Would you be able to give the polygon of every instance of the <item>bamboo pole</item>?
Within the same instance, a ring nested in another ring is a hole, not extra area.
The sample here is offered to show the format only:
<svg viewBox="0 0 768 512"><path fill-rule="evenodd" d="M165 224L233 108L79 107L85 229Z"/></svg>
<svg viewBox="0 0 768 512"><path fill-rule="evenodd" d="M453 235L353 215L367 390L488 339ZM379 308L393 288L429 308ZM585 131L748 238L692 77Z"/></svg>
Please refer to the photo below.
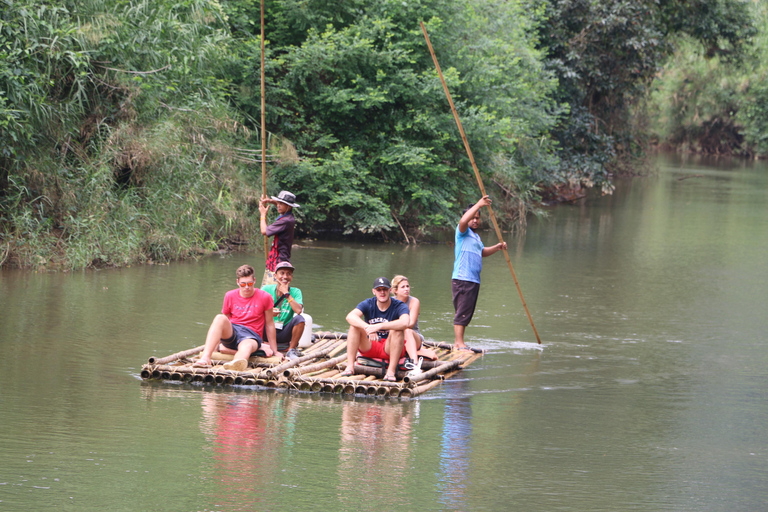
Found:
<svg viewBox="0 0 768 512"><path fill-rule="evenodd" d="M308 374L313 372L331 367L343 362L346 358L346 353L323 362L317 363L304 367L295 368L291 368L291 376L299 376Z"/></svg>
<svg viewBox="0 0 768 512"><path fill-rule="evenodd" d="M329 347L317 353L312 353L284 363L266 370L266 374L270 377L279 375L281 373L285 370L292 368L301 364L302 363L322 357L328 354L334 347Z"/></svg>
<svg viewBox="0 0 768 512"><path fill-rule="evenodd" d="M262 172L262 197L267 197L266 178L266 132L265 125L266 121L265 110L265 34L264 11L264 0L261 0L261 65L261 134L262 156L261 168ZM264 243L265 263L269 256L269 238L265 233L264 238Z"/></svg>
<svg viewBox="0 0 768 512"><path fill-rule="evenodd" d="M344 340L347 338L347 333L342 333L326 332L323 331L312 334L315 340L327 339Z"/></svg>
<svg viewBox="0 0 768 512"><path fill-rule="evenodd" d="M404 388L398 396L404 398L413 398L435 387L443 381L439 380L433 380L426 384L412 388Z"/></svg>
<svg viewBox="0 0 768 512"><path fill-rule="evenodd" d="M462 364L466 359L455 359L425 372L424 372L417 376L411 377L406 376L403 380L412 386L421 381L427 379L429 379L438 374L443 373Z"/></svg>
<svg viewBox="0 0 768 512"><path fill-rule="evenodd" d="M423 343L424 345L432 347L445 349L450 351L454 351L454 346L450 344L444 342L440 342L428 341L425 340ZM481 353L484 351L481 349L469 347L467 348L476 353Z"/></svg>
<svg viewBox="0 0 768 512"><path fill-rule="evenodd" d="M428 47L449 103L476 178L483 198L487 195L483 182L476 164L456 109L444 78L436 56L430 41L425 25L422 20L420 24ZM533 330L538 343L541 344L541 340L538 333L524 298L510 259L506 248L502 248L503 252L525 311ZM488 209L491 220L499 240L503 243L503 238L494 213L490 205L488 205Z"/></svg>
<svg viewBox="0 0 768 512"><path fill-rule="evenodd" d="M150 357L148 360L148 364L166 364L173 361L189 357L194 355L203 351L205 344L191 349L183 351L161 358Z"/></svg>
<svg viewBox="0 0 768 512"><path fill-rule="evenodd" d="M333 385L340 384L347 384L350 382L355 382L361 380L365 376L361 375L356 375L351 377L337 378L329 378L299 377L297 380L308 382L318 382L322 384L329 384ZM403 382L376 381L377 386L396 387L403 387Z"/></svg>

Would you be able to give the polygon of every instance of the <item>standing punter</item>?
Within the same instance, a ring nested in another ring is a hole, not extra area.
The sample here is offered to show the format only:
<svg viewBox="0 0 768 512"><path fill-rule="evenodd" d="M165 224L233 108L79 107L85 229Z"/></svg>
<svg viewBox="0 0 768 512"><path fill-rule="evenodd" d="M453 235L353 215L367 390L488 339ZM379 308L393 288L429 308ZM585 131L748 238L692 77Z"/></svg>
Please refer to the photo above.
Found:
<svg viewBox="0 0 768 512"><path fill-rule="evenodd" d="M269 199L263 196L259 204L260 216L260 228L261 234L268 237L274 236L272 245L266 260L266 268L262 282L262 286L269 284L278 284L274 274L277 263L284 261L290 262L296 220L292 212L293 208L300 207L295 202L295 195L287 191L281 191L277 197L273 196ZM275 204L279 215L272 224L267 225L266 219L270 204Z"/></svg>
<svg viewBox="0 0 768 512"><path fill-rule="evenodd" d="M454 319L455 349L462 350L469 350L464 340L465 328L470 322L474 313L480 288L480 275L482 268L482 259L506 248L506 243L502 242L490 247L485 247L476 231L480 225L480 208L491 205L491 198L486 195L473 205L469 206L464 212L456 229L455 238L455 259L452 277L452 290L455 313Z"/></svg>

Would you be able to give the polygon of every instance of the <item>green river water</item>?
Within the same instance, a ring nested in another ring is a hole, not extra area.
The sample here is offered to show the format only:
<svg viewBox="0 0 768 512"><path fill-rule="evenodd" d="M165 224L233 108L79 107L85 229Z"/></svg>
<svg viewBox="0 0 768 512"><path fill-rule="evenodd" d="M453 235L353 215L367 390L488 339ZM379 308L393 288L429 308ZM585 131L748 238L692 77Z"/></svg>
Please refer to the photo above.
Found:
<svg viewBox="0 0 768 512"><path fill-rule="evenodd" d="M415 400L398 401L145 382L137 376L145 360L200 345L239 264L263 265L263 254L237 254L169 265L72 273L0 271L0 510L272 510L385 511L389 510L654 511L759 511L768 508L768 312L768 165L733 160L707 161L664 156L652 176L618 181L615 195L552 208L547 219L531 220L524 238L509 240L512 261L543 344L537 345L502 254L485 259L478 310L467 332L468 343L488 350L472 367ZM445 243L414 246L302 241L294 251L295 279L318 330L345 331L345 314L370 293L372 279L380 275L406 274L422 303L421 328L428 340L452 341L450 278L454 249ZM485 230L485 243L495 243L493 231Z"/></svg>

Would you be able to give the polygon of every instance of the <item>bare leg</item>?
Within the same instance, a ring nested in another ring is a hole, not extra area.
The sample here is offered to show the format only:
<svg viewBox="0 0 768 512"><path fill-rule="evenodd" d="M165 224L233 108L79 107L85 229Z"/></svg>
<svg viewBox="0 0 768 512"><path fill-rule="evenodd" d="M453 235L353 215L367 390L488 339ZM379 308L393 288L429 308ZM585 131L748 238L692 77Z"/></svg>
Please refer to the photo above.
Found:
<svg viewBox="0 0 768 512"><path fill-rule="evenodd" d="M362 349L363 353L371 348L371 343L366 332L358 327L350 326L347 339L347 366L344 373L354 374L354 366L358 350Z"/></svg>
<svg viewBox="0 0 768 512"><path fill-rule="evenodd" d="M248 338L240 341L237 351L233 358L233 361L240 359L248 360L250 358L251 354L258 350L260 344L254 339Z"/></svg>
<svg viewBox="0 0 768 512"><path fill-rule="evenodd" d="M211 356L218 346L222 339L226 339L231 337L233 333L232 326L228 318L224 314L220 314L215 317L210 326L207 335L204 349L199 359L199 363L210 365L211 363Z"/></svg>
<svg viewBox="0 0 768 512"><path fill-rule="evenodd" d="M459 325L454 324L454 328L455 338L454 348L459 349L466 346L464 340L465 326Z"/></svg>
<svg viewBox="0 0 768 512"><path fill-rule="evenodd" d="M223 354L228 354L232 355L236 354L237 350L229 348L225 346L221 343L218 348L218 352L222 353Z"/></svg>
<svg viewBox="0 0 768 512"><path fill-rule="evenodd" d="M405 342L404 333L403 331L391 330L384 348L389 357L389 363L386 375L394 377L396 375L396 371L399 360L402 353Z"/></svg>
<svg viewBox="0 0 768 512"><path fill-rule="evenodd" d="M289 350L296 349L298 346L300 339L303 334L305 327L305 323L303 322L295 325L292 330L290 343L289 344Z"/></svg>
<svg viewBox="0 0 768 512"><path fill-rule="evenodd" d="M411 329L406 329L404 332L405 342L405 346L406 352L408 356L412 361L416 362L418 358L418 351L420 343L420 337L416 336Z"/></svg>

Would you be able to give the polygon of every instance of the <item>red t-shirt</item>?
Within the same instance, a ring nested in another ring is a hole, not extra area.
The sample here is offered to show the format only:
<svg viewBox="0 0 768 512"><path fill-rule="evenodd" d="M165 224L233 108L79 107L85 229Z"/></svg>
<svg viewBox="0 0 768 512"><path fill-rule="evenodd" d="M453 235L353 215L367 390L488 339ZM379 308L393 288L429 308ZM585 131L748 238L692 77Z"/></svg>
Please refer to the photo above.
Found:
<svg viewBox="0 0 768 512"><path fill-rule="evenodd" d="M247 327L260 336L263 334L265 322L265 311L271 312L274 303L270 294L259 289L257 287L253 296L249 298L244 298L239 294L239 289L231 290L225 294L222 310L222 314L226 315L232 323L242 325Z"/></svg>

